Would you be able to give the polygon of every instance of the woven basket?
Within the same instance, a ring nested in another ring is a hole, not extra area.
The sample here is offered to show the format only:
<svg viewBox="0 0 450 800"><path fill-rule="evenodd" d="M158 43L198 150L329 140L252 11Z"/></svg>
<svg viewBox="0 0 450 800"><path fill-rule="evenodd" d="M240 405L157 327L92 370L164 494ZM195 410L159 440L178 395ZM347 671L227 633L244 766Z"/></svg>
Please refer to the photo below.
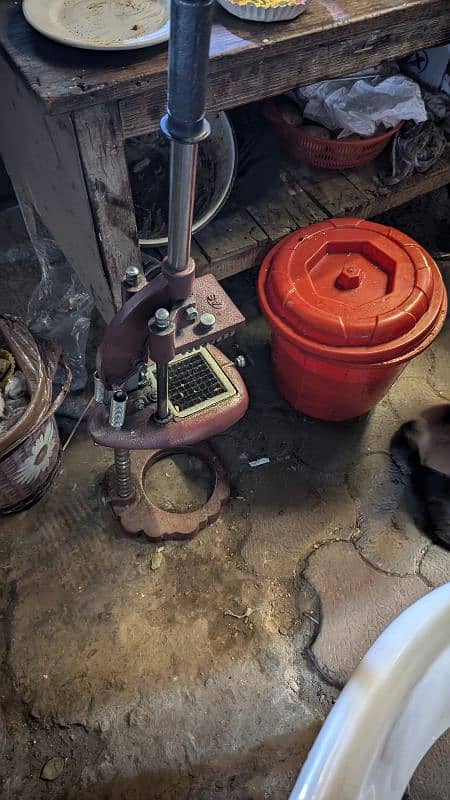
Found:
<svg viewBox="0 0 450 800"><path fill-rule="evenodd" d="M264 106L264 114L273 124L285 149L293 158L316 167L331 169L345 169L358 167L370 163L383 151L403 123L401 123L380 135L368 138L353 140L326 139L303 132L302 129L289 124L283 117L276 104L272 101L267 101Z"/></svg>

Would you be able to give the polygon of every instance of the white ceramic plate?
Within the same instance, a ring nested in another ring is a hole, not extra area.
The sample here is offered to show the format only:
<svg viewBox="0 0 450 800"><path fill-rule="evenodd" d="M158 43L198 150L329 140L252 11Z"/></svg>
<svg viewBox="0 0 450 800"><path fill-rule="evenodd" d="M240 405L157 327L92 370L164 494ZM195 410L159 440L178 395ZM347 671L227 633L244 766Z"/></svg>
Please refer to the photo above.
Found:
<svg viewBox="0 0 450 800"><path fill-rule="evenodd" d="M170 0L23 0L23 12L28 23L41 33L58 42L80 48L98 50L124 50L148 47L169 40Z"/></svg>

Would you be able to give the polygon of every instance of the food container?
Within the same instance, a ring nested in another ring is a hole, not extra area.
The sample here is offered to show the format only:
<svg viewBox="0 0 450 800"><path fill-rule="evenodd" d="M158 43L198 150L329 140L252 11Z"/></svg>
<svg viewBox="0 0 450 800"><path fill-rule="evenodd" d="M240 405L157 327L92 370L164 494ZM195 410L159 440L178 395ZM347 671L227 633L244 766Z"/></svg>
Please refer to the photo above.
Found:
<svg viewBox="0 0 450 800"><path fill-rule="evenodd" d="M218 0L219 4L230 13L242 19L258 22L278 22L296 18L305 10L306 4L306 0L296 0L290 3L283 2L276 4L262 0L259 2L232 2L232 0Z"/></svg>
<svg viewBox="0 0 450 800"><path fill-rule="evenodd" d="M362 220L349 218L329 220L297 231L281 240L267 255L260 270L258 291L261 308L272 329L272 355L276 381L281 393L292 406L310 416L325 420L346 420L365 414L383 397L408 363L430 345L441 330L447 311L447 299L441 275L433 259L417 242L397 230Z"/></svg>
<svg viewBox="0 0 450 800"><path fill-rule="evenodd" d="M357 139L335 139L318 137L304 131L301 127L296 127L285 120L275 102L267 101L264 105L264 115L272 122L285 149L293 158L316 167L332 169L349 169L368 164L381 154L403 123L401 123L379 135Z"/></svg>

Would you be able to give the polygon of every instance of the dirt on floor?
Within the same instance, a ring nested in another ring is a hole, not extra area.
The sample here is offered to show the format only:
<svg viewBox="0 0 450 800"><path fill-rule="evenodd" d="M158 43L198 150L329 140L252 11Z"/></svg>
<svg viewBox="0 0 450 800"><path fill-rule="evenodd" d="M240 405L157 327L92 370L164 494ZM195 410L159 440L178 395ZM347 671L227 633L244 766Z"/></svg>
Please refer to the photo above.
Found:
<svg viewBox="0 0 450 800"><path fill-rule="evenodd" d="M111 511L101 482L112 457L107 450L93 445L82 426L64 454L62 470L50 491L34 508L0 522L0 696L0 787L4 800L264 800L285 800L309 749L340 690L373 640L404 607L450 578L450 553L428 540L411 513L412 494L407 477L390 457L390 439L399 426L429 404L450 399L449 324L430 350L410 365L389 393L366 418L350 423L321 423L298 414L284 402L272 380L269 331L256 305L254 272L229 280L228 289L248 320L227 351L247 355L244 375L250 394L250 410L239 424L213 440L231 480L232 498L219 519L190 542L168 542L160 550L143 537L125 537ZM147 477L147 490L168 508L182 499L185 508L208 494L208 478L195 462L159 462ZM448 800L450 737L443 737L424 760L410 786L411 800ZM8 215L8 248L32 272L33 268L20 225ZM421 203L390 216L388 222L406 230L416 212L416 238L424 215ZM12 285L17 270L8 259L3 274L11 283L10 297L24 298ZM255 468L249 463L262 457L270 460Z"/></svg>

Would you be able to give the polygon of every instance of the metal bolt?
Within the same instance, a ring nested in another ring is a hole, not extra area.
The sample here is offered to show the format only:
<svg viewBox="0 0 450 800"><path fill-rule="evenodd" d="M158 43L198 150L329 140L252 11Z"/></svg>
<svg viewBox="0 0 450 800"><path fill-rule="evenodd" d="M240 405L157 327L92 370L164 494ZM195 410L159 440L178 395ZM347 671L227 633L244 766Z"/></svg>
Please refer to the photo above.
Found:
<svg viewBox="0 0 450 800"><path fill-rule="evenodd" d="M216 319L214 315L210 313L205 313L201 315L200 319L200 323L204 329L211 329L214 325L216 321Z"/></svg>
<svg viewBox="0 0 450 800"><path fill-rule="evenodd" d="M245 357L242 355L238 355L235 360L234 363L236 367L241 369L246 367L247 363Z"/></svg>
<svg viewBox="0 0 450 800"><path fill-rule="evenodd" d="M185 310L185 315L187 320L191 323L195 322L198 316L198 314L197 310L195 306L188 306Z"/></svg>
<svg viewBox="0 0 450 800"><path fill-rule="evenodd" d="M156 327L162 330L166 329L169 325L170 321L170 315L168 310L164 308L158 308L155 313L155 321Z"/></svg>
<svg viewBox="0 0 450 800"><path fill-rule="evenodd" d="M134 404L135 410L139 411L144 409L146 407L147 403L146 399L144 397L140 397L135 400Z"/></svg>
<svg viewBox="0 0 450 800"><path fill-rule="evenodd" d="M141 273L138 267L133 266L129 266L126 270L125 277L126 284L131 287L135 287L138 285L139 277Z"/></svg>
<svg viewBox="0 0 450 800"><path fill-rule="evenodd" d="M148 382L148 378L147 367L144 365L139 369L138 374L138 388L145 388Z"/></svg>

